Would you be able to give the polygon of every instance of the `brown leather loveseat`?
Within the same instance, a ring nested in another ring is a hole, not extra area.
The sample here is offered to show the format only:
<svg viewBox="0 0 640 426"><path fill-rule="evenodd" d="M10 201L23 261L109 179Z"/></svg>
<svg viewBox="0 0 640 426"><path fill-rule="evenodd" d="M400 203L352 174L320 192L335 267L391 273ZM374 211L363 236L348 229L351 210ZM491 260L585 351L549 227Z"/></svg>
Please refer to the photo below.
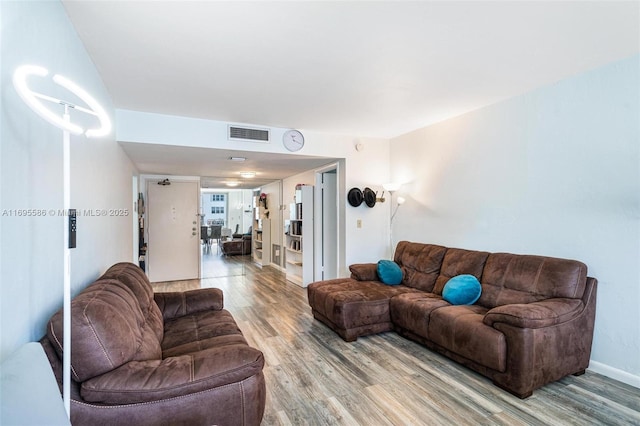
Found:
<svg viewBox="0 0 640 426"><path fill-rule="evenodd" d="M264 412L266 391L263 373L264 359L260 351L249 346L230 313L223 309L223 295L219 289L205 289L172 293L154 293L145 273L133 263L120 263L113 266L101 277L78 294L71 302L71 343L72 347L71 422L75 425L213 425L259 425ZM62 312L58 311L50 320L46 335L41 341L60 384L62 367Z"/></svg>
<svg viewBox="0 0 640 426"><path fill-rule="evenodd" d="M246 255L251 254L252 239L252 235L242 235L238 237L235 237L231 240L221 242L221 250L224 255Z"/></svg>
<svg viewBox="0 0 640 426"><path fill-rule="evenodd" d="M401 285L388 286L378 280L376 263L351 265L351 278L328 280L308 285L308 297L314 317L327 325L348 342L361 336L393 330L434 350L492 379L495 384L522 398L526 398L537 388L570 374L582 375L589 363L594 328L597 280L587 276L587 267L579 261L548 257L474 251L403 241L398 244L394 259L403 272ZM480 282L482 290L479 300L471 305L452 305L442 298L444 285L452 278L462 274L474 275Z"/></svg>

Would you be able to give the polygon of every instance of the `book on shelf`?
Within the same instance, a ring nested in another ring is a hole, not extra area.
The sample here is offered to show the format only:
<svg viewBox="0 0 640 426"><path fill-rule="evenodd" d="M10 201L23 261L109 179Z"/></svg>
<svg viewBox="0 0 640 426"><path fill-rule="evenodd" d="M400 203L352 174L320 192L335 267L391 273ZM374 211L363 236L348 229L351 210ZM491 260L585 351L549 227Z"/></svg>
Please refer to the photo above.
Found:
<svg viewBox="0 0 640 426"><path fill-rule="evenodd" d="M289 249L293 250L294 251L300 251L301 249L301 244L300 240L291 240L289 243Z"/></svg>
<svg viewBox="0 0 640 426"><path fill-rule="evenodd" d="M303 222L295 220L297 221L291 221L290 226L291 235L298 236L302 235L302 223Z"/></svg>

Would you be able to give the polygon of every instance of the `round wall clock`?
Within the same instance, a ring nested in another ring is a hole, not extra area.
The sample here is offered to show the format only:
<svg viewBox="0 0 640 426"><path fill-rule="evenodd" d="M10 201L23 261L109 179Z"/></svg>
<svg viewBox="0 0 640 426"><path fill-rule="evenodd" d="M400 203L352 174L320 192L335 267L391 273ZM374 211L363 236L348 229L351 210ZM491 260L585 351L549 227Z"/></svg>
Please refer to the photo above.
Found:
<svg viewBox="0 0 640 426"><path fill-rule="evenodd" d="M290 151L297 151L301 149L304 145L304 137L300 131L296 130L289 130L284 133L283 138L283 144L286 149Z"/></svg>

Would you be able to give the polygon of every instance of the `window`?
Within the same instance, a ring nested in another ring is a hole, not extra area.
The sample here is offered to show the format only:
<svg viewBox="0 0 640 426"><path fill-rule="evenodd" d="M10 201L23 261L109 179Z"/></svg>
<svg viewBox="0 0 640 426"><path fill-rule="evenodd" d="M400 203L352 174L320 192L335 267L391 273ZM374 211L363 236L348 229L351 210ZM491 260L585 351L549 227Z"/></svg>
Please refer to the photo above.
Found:
<svg viewBox="0 0 640 426"><path fill-rule="evenodd" d="M225 213L224 208L225 207L219 206L212 206L211 209L211 213L214 214L223 214Z"/></svg>
<svg viewBox="0 0 640 426"><path fill-rule="evenodd" d="M212 202L221 201L225 201L225 194L212 194L211 196L211 200Z"/></svg>

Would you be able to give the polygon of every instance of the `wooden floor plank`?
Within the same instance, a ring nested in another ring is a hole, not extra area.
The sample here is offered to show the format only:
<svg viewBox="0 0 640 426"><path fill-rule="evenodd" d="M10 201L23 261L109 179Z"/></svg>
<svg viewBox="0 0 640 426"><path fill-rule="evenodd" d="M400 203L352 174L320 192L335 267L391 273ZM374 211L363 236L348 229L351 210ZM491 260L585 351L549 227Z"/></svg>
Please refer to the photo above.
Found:
<svg viewBox="0 0 640 426"><path fill-rule="evenodd" d="M213 287L223 290L225 308L232 313L249 344L263 351L266 363L264 371L267 388L267 402L262 425L494 425L498 426L573 425L640 425L640 390L590 371L579 377L569 376L535 391L529 399L521 400L493 385L490 380L416 343L391 332L359 338L356 342L346 343L330 329L313 318L306 296L306 290L287 281L283 273L273 268L260 268L251 263L249 256L220 256L214 249L202 258L206 279L153 284L155 291L180 291Z"/></svg>

